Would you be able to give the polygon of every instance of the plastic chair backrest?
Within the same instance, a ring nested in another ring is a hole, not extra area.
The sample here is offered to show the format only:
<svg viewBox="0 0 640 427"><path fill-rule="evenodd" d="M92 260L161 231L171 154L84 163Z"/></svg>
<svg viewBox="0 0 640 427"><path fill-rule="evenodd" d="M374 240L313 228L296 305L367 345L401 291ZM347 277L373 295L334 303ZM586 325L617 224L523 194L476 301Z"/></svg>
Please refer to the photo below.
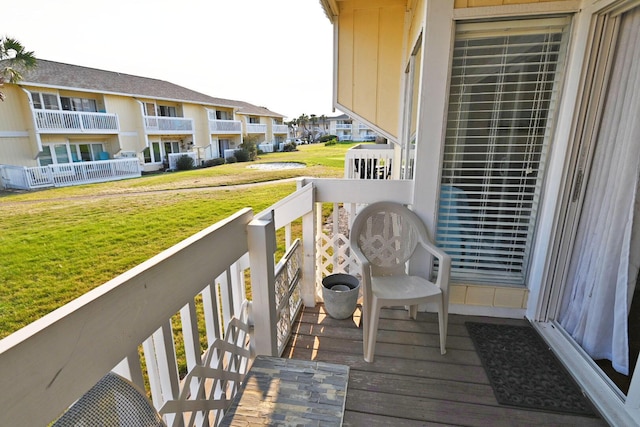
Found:
<svg viewBox="0 0 640 427"><path fill-rule="evenodd" d="M53 427L89 426L150 427L158 427L166 425L147 397L133 383L118 375L110 372L105 376L76 402L54 423Z"/></svg>
<svg viewBox="0 0 640 427"><path fill-rule="evenodd" d="M427 238L426 229L417 215L404 206L395 203L385 202L378 202L364 208L357 216L350 233L355 233L359 249L370 264L373 275L389 275L406 273L406 264L411 258L419 241Z"/></svg>

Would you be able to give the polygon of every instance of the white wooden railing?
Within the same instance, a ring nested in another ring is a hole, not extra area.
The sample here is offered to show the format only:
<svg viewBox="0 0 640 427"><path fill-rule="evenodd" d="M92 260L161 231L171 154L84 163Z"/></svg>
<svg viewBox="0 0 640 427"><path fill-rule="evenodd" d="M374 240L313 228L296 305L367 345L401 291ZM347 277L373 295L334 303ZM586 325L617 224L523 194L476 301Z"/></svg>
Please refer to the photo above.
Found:
<svg viewBox="0 0 640 427"><path fill-rule="evenodd" d="M263 134L267 132L267 125L265 124L250 124L250 123L246 125L247 133L261 133Z"/></svg>
<svg viewBox="0 0 640 427"><path fill-rule="evenodd" d="M315 205L313 218L316 232L315 237L315 286L316 292L320 292L322 278L332 273L345 273L359 276L360 268L355 256L351 253L349 243L349 229L358 211L368 204L382 200L406 204L412 203L413 181L405 180L388 180L382 181L370 180L321 179L303 179L299 185L313 184L315 191ZM327 203L331 205L329 217L323 216L323 209ZM303 227L304 239L311 226Z"/></svg>
<svg viewBox="0 0 640 427"><path fill-rule="evenodd" d="M257 146L258 149L265 153L269 153L274 152L275 147L273 143L262 143Z"/></svg>
<svg viewBox="0 0 640 427"><path fill-rule="evenodd" d="M169 153L168 155L169 169L173 170L177 169L177 162L179 158L183 156L187 156L191 158L195 164L193 165L197 165L197 153L193 152L183 152L181 153Z"/></svg>
<svg viewBox="0 0 640 427"><path fill-rule="evenodd" d="M214 134L242 134L242 122L237 120L209 120L209 124L210 132Z"/></svg>
<svg viewBox="0 0 640 427"><path fill-rule="evenodd" d="M0 165L0 183L2 188L28 190L49 187L59 187L110 181L132 178L142 176L138 158L128 158L99 161L79 162L58 164L36 167L24 167L5 165Z"/></svg>
<svg viewBox="0 0 640 427"><path fill-rule="evenodd" d="M287 134L288 132L288 125L280 124L274 124L273 127L273 133L276 134Z"/></svg>
<svg viewBox="0 0 640 427"><path fill-rule="evenodd" d="M336 129L339 130L351 130L352 128L352 124L345 124L337 123L336 125Z"/></svg>
<svg viewBox="0 0 640 427"><path fill-rule="evenodd" d="M145 129L148 131L181 132L186 132L191 133L194 128L193 119L178 117L150 116L144 116Z"/></svg>
<svg viewBox="0 0 640 427"><path fill-rule="evenodd" d="M37 131L42 133L63 131L66 133L117 133L119 129L118 116L114 114L91 112L61 111L59 110L34 110L36 126Z"/></svg>
<svg viewBox="0 0 640 427"><path fill-rule="evenodd" d="M389 144L360 144L349 149L345 156L345 178L352 179L390 179L392 176L392 170L394 155L394 148Z"/></svg>
<svg viewBox="0 0 640 427"><path fill-rule="evenodd" d="M346 236L337 219L329 230L323 230L323 205L331 202L338 217L340 211L354 214L359 206L381 199L406 203L411 200L412 188L411 181L390 180L386 181L325 179L300 179L296 192L257 215L247 208L207 228L16 332L0 341L0 389L5 391L0 402L0 425L45 425L53 420L111 369L144 387L144 376L148 377L150 397L169 425L178 425L188 418L193 420L186 425L216 425L231 400L254 354L280 355L291 332L292 323L302 302L311 307L318 298L321 279L326 274L353 270L351 261L344 262ZM281 261L275 264L276 232L284 228L284 247L289 248ZM182 380L178 370L177 346L181 346L186 358L186 376ZM298 220L302 222L302 239L294 240L292 223ZM250 270L252 302L247 301L245 274ZM173 328L179 320L180 328Z"/></svg>

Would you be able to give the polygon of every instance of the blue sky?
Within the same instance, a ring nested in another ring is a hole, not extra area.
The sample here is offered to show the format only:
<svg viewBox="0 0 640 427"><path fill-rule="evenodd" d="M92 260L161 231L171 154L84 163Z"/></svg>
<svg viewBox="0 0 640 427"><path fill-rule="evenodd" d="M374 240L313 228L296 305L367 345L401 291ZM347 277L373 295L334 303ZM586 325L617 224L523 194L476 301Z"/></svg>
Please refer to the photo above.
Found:
<svg viewBox="0 0 640 427"><path fill-rule="evenodd" d="M166 80L212 96L242 100L265 107L291 118L301 114L338 115L340 111L332 112L332 27L317 0L185 0L181 1L151 0L113 0L106 2L79 0L23 0L3 5L0 17L0 35L15 37L39 58Z"/></svg>

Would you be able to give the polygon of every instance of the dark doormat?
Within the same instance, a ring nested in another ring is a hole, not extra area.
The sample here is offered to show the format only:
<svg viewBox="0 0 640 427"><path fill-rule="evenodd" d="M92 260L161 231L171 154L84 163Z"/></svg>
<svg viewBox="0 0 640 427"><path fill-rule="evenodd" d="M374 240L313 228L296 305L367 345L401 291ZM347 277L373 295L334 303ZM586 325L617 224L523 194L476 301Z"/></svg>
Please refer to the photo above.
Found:
<svg viewBox="0 0 640 427"><path fill-rule="evenodd" d="M465 322L466 326L487 374L496 397L500 404L536 410L598 417L594 408L568 373L543 340L532 327L471 322Z"/></svg>

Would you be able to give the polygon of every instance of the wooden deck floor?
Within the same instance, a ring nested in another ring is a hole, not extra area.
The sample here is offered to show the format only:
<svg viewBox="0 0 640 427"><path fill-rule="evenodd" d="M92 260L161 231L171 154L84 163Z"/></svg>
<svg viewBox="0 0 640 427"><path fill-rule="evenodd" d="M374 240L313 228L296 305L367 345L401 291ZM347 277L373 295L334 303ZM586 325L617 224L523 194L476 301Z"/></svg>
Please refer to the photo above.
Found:
<svg viewBox="0 0 640 427"><path fill-rule="evenodd" d="M420 313L417 321L410 320L404 310L385 310L381 319L374 363L364 362L362 348L362 331L358 327L360 309L356 310L353 319L335 320L324 314L323 307L319 305L312 309L304 309L295 326L293 335L282 357L331 362L351 366L344 421L344 426L423 426L427 425L494 426L607 426L606 421L599 419L516 409L499 405L495 398L487 377L463 323L470 320L483 320L519 324L525 321L518 321L450 315L446 356L439 353L437 319L435 315Z"/></svg>

